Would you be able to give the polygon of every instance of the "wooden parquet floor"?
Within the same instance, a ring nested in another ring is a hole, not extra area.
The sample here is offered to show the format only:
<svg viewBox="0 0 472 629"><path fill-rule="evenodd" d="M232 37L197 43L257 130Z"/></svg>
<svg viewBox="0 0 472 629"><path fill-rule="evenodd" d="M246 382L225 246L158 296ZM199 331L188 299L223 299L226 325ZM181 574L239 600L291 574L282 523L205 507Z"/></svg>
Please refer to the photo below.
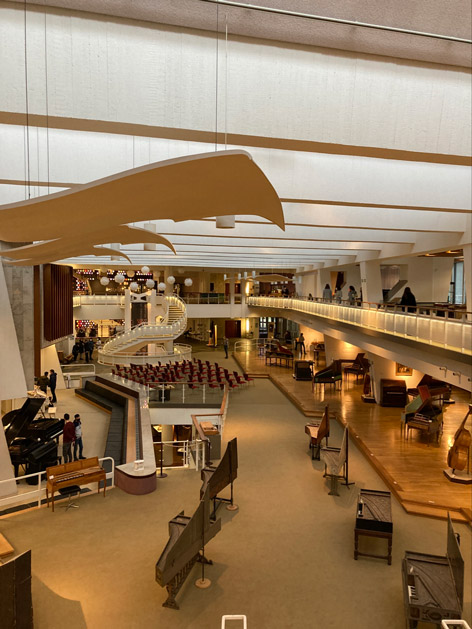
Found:
<svg viewBox="0 0 472 629"><path fill-rule="evenodd" d="M376 404L366 404L361 400L362 386L361 380L357 385L353 376L344 381L341 391L335 391L330 387L313 392L311 382L295 380L292 376L292 369L278 366L266 366L264 358L253 352L237 352L232 355L245 373L258 377L269 377L280 390L308 417L319 416L326 404L340 422L349 426L351 438L381 476L407 512L430 517L445 518L449 510L453 519L471 524L472 506L472 485L462 485L450 482L443 474L446 464L450 441L467 412L470 396L468 392L455 388L452 397L456 404L444 405L444 432L439 445L434 441L428 444L427 438L416 431L411 431L408 442L401 433L401 408L382 407ZM320 362L318 369L324 368L324 363Z"/></svg>

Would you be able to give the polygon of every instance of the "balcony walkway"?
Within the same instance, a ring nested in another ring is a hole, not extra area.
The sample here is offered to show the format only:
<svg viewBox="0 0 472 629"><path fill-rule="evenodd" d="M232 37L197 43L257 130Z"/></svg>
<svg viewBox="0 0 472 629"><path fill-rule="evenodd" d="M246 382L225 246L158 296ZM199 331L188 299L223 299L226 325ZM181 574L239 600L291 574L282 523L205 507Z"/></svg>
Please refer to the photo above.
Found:
<svg viewBox="0 0 472 629"><path fill-rule="evenodd" d="M254 351L243 351L232 354L242 371L257 377L268 377L308 418L319 415L326 403L341 423L348 423L351 437L408 513L438 518L445 518L449 509L454 520L471 523L472 515L472 487L452 483L445 478L443 471L447 466L448 441L453 437L468 408L470 393L454 387L452 397L457 403L444 406L444 431L439 447L434 441L430 445L415 431L410 432L410 441L405 441L400 432L402 409L363 403L361 399L362 383L356 384L353 376L343 382L342 391L335 391L330 387L313 394L311 382L294 380L291 368L265 365L265 360ZM321 361L317 369L323 368L325 363Z"/></svg>

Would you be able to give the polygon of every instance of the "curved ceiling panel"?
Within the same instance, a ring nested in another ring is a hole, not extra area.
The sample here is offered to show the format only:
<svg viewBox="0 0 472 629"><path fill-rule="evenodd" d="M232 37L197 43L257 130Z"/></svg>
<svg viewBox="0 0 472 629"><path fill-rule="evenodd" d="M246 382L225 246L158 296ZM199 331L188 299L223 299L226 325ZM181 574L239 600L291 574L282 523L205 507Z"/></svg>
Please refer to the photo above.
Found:
<svg viewBox="0 0 472 629"><path fill-rule="evenodd" d="M91 237L93 232L107 230L125 223L169 218L175 221L184 221L198 218L238 214L261 216L284 228L283 210L278 195L262 171L253 161L250 155L243 151L230 151L202 154L163 161L130 170L76 187L66 191L0 207L0 240L12 242L47 240L68 237L80 238L83 234Z"/></svg>

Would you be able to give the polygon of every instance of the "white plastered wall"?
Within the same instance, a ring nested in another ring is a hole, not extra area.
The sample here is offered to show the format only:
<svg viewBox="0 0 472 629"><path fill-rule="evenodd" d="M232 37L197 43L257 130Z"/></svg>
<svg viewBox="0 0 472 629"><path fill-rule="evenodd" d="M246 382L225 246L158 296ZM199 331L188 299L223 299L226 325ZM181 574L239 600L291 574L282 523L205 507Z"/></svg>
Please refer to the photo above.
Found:
<svg viewBox="0 0 472 629"><path fill-rule="evenodd" d="M426 301L443 302L447 302L454 258L427 257L423 258L415 258L408 261L408 284L416 298L417 302ZM400 291L399 296L404 292Z"/></svg>
<svg viewBox="0 0 472 629"><path fill-rule="evenodd" d="M358 353L363 351L360 348L347 342L335 338L325 334L324 336L326 359L326 364L329 365L333 360L340 359L355 359Z"/></svg>
<svg viewBox="0 0 472 629"><path fill-rule="evenodd" d="M57 353L56 345L52 344L47 347L43 348L40 353L41 373L49 372L53 368L57 375L57 388L58 390L66 388L65 382L62 371L59 361Z"/></svg>
<svg viewBox="0 0 472 629"><path fill-rule="evenodd" d="M396 375L396 362L372 353L367 353L366 358L373 364L371 374L373 374L375 400L377 403L381 403L381 391L380 382L382 379L399 380L403 380L406 382L407 388L414 388L425 374L423 372L413 369L411 377L403 375L399 376Z"/></svg>

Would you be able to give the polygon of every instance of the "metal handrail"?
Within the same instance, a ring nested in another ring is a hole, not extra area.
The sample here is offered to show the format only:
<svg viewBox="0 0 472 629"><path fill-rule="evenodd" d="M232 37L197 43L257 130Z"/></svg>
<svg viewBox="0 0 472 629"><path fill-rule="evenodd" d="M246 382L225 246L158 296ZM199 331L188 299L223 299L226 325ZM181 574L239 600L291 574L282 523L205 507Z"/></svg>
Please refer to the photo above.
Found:
<svg viewBox="0 0 472 629"><path fill-rule="evenodd" d="M36 488L30 491L0 498L0 510L3 505L6 506L10 504L22 504L25 502L25 498L33 495L37 496L37 505L39 509L41 506L41 502L45 494L46 488L41 486L41 478L45 473L45 469L43 471L21 476L9 478L9 479L0 480L0 485L7 483L12 483L16 486L17 481L29 478L38 477L38 482ZM99 462L107 461L107 460L111 461L112 465L111 471L106 473L106 479L112 479L112 488L114 485L114 481L115 463L113 457L103 457L99 458Z"/></svg>
<svg viewBox="0 0 472 629"><path fill-rule="evenodd" d="M182 466L176 466L162 465L162 469L188 469L189 465L190 456L189 455L191 446L195 446L195 442L188 440L180 440L176 441L163 441L159 442L162 446L166 446L177 447L178 444L184 444L178 447L183 447L183 462ZM161 467L158 463L156 467Z"/></svg>
<svg viewBox="0 0 472 629"><path fill-rule="evenodd" d="M249 297L248 306L282 309L288 309L314 315L332 321L344 322L357 327L371 329L398 337L407 338L423 343L472 355L472 320L461 320L415 313L391 311L385 309L385 304L376 304L364 302L362 308L337 303L306 300L301 298L255 297ZM396 306L400 308L407 310L409 306Z"/></svg>

